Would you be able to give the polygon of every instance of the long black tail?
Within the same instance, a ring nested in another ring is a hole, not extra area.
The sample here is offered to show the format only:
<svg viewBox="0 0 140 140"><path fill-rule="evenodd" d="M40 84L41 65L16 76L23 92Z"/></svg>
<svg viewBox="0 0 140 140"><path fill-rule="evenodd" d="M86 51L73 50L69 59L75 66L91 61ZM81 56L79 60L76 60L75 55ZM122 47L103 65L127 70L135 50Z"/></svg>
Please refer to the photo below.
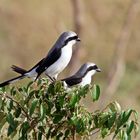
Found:
<svg viewBox="0 0 140 140"><path fill-rule="evenodd" d="M22 75L23 75L28 72L27 71L27 70L24 69L14 65L11 66L13 67L11 67L13 71L14 71Z"/></svg>
<svg viewBox="0 0 140 140"><path fill-rule="evenodd" d="M6 81L0 84L0 87L3 87L10 84L22 79L26 77L26 75L23 75L16 77Z"/></svg>

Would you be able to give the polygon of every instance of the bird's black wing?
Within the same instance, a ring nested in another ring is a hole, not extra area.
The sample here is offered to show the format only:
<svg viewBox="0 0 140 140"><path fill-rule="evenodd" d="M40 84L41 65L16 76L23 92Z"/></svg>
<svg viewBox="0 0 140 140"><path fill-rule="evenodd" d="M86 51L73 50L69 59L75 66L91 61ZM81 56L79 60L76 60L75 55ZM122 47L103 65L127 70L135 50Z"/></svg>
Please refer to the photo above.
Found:
<svg viewBox="0 0 140 140"><path fill-rule="evenodd" d="M18 73L22 75L28 72L28 71L24 69L14 65L11 66L13 67L11 67L13 71Z"/></svg>
<svg viewBox="0 0 140 140"><path fill-rule="evenodd" d="M36 71L38 74L36 78L37 79L41 74L42 73L50 66L60 58L61 54L61 48L55 48L52 52L47 55L47 57L46 57L41 61L40 62L39 64L38 62L38 66L36 70Z"/></svg>
<svg viewBox="0 0 140 140"><path fill-rule="evenodd" d="M42 64L45 58L43 58L43 59L39 61L36 65L31 68L28 72L32 71L35 67L36 68Z"/></svg>
<svg viewBox="0 0 140 140"><path fill-rule="evenodd" d="M63 79L60 81L65 81L66 83L69 87L72 86L79 84L81 81L82 83L82 78L74 75L73 76Z"/></svg>
<svg viewBox="0 0 140 140"><path fill-rule="evenodd" d="M26 77L26 75L20 75L20 76L13 78L2 83L0 83L0 87L3 87L10 84L11 83L15 82L22 79Z"/></svg>

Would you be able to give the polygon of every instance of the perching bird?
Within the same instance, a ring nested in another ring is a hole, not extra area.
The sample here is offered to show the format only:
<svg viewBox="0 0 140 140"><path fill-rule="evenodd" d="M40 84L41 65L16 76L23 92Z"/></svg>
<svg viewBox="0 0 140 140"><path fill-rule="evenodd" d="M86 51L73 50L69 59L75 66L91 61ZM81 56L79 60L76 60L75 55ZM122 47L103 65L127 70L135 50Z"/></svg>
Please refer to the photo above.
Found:
<svg viewBox="0 0 140 140"><path fill-rule="evenodd" d="M67 78L60 80L64 82L64 87L68 87L68 88L76 85L80 86L84 86L91 83L92 77L96 72L101 72L101 71L97 66L96 64L88 62L88 63L83 64L77 72L73 75Z"/></svg>
<svg viewBox="0 0 140 140"><path fill-rule="evenodd" d="M34 77L36 81L37 78L44 72L50 79L57 79L58 74L64 70L64 69L68 64L69 63L72 56L72 46L78 41L80 41L80 39L76 33L71 31L66 32L62 33L58 39L49 52L47 56L40 61L33 67L29 70L27 71L23 69L16 66L13 66L13 70L21 74L21 75L12 79L6 81L0 84L0 87L2 87L14 82L15 82L26 77Z"/></svg>
<svg viewBox="0 0 140 140"><path fill-rule="evenodd" d="M88 62L84 64L83 64L75 74L71 76L61 80L62 82L63 80L64 87L67 88L78 85L80 86L84 86L91 83L92 77L96 72L101 72L101 71L100 67L99 69L97 65L93 63ZM22 71L26 72L27 71L21 68L19 68L15 66L13 66L13 68L16 72L21 74Z"/></svg>

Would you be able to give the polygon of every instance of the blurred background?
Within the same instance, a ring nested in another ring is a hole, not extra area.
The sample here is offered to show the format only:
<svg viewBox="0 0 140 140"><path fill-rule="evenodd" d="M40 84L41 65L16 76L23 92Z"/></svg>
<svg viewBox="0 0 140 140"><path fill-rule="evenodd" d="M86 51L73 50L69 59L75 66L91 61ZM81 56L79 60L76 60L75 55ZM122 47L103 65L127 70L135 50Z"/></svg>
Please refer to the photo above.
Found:
<svg viewBox="0 0 140 140"><path fill-rule="evenodd" d="M17 75L9 69L13 63L14 64L22 67L28 69L38 62L41 58L45 56L56 40L61 33L68 30L73 30L78 33L82 41L75 49L74 56L70 64L60 76L59 78L61 78L69 75L76 71L82 64L88 61L96 63L102 70L102 72L95 75L92 82L101 86L101 96L98 103L93 104L89 95L84 102L84 103L91 112L97 109L102 108L110 102L115 100L119 102L124 109L128 108L132 108L140 111L140 0L89 0L88 1L82 0L54 0L56 1L48 0L0 0L0 72L0 82Z"/></svg>

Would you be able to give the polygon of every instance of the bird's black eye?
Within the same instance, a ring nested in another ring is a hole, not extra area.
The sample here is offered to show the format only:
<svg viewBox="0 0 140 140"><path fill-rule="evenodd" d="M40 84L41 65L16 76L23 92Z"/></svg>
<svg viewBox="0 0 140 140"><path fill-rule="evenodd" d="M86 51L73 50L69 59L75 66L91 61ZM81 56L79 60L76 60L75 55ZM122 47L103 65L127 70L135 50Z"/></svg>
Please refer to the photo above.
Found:
<svg viewBox="0 0 140 140"><path fill-rule="evenodd" d="M88 71L93 70L97 70L98 69L97 65L93 65L95 66L90 66L88 69Z"/></svg>
<svg viewBox="0 0 140 140"><path fill-rule="evenodd" d="M94 65L93 68L94 70L98 69L97 65Z"/></svg>
<svg viewBox="0 0 140 140"><path fill-rule="evenodd" d="M77 34L76 36L71 37L73 38L73 40L77 40L78 38Z"/></svg>
<svg viewBox="0 0 140 140"><path fill-rule="evenodd" d="M79 39L77 35L70 37L69 38L65 40L64 45L65 45L69 44L67 43L73 40L75 40L79 41Z"/></svg>

